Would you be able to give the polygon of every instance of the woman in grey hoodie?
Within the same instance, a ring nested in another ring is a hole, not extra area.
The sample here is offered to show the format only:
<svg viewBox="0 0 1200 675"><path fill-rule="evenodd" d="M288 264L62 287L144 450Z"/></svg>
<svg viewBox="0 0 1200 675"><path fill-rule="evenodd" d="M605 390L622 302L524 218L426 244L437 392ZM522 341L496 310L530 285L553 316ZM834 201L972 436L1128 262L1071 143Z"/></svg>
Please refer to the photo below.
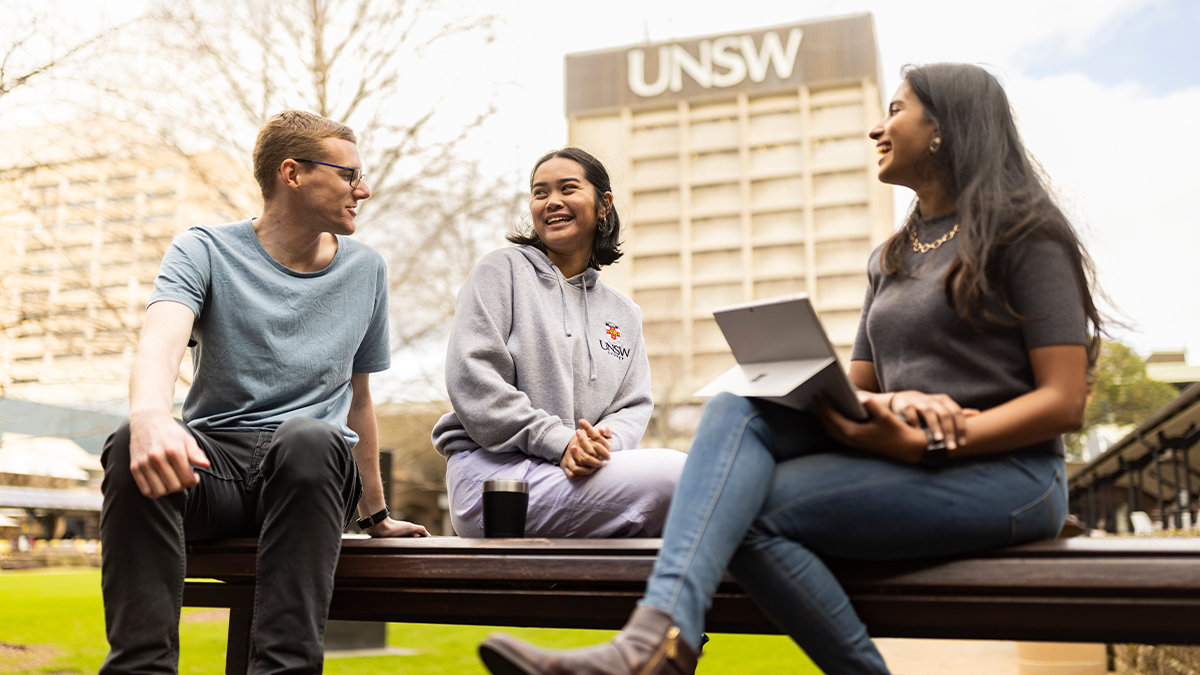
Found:
<svg viewBox="0 0 1200 675"><path fill-rule="evenodd" d="M492 478L519 478L530 482L530 496L526 535L546 537L659 537L686 455L670 449L636 449L653 411L649 366L642 338L640 310L627 296L600 282L598 269L619 259L620 222L613 204L609 175L599 160L582 150L569 147L543 155L530 174L532 231L508 236L517 246L491 252L479 262L460 291L447 355L446 382L453 409L436 423L431 437L437 451L447 458L447 481L453 526L461 536L482 537L482 482Z"/></svg>

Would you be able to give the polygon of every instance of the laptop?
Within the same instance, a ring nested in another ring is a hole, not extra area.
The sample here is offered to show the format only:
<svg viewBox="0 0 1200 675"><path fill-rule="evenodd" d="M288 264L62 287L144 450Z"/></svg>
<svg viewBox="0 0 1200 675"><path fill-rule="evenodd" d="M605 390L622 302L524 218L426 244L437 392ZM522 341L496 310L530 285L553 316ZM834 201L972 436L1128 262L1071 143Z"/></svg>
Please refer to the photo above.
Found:
<svg viewBox="0 0 1200 675"><path fill-rule="evenodd" d="M801 410L810 410L815 396L822 391L829 397L834 408L851 420L864 421L870 416L859 400L806 294L801 293L756 301L717 309L713 314L738 364L696 392L697 397L710 397L722 392L763 399Z"/></svg>

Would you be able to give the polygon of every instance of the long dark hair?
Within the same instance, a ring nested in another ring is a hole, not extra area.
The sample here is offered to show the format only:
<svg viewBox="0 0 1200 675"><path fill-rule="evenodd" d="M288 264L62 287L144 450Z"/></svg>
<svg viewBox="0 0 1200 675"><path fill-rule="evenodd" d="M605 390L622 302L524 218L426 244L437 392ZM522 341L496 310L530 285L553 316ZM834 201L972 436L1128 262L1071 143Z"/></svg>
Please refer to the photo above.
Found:
<svg viewBox="0 0 1200 675"><path fill-rule="evenodd" d="M603 195L612 192L611 181L604 165L594 156L580 148L568 146L545 154L535 164L530 174L530 187L532 191L535 173L541 165L554 158L565 158L576 162L582 167L585 179L592 185L595 195L597 225L588 266L597 269L615 262L624 255L620 248L620 221L614 204L610 205L604 200ZM535 229L531 226L505 235L508 241L515 244L533 246L545 253L546 249L537 234Z"/></svg>
<svg viewBox="0 0 1200 675"><path fill-rule="evenodd" d="M1093 262L1072 226L1049 193L1039 168L1031 159L1018 133L1008 99L998 79L982 68L971 64L938 63L920 66L906 66L902 72L906 83L924 106L926 118L936 126L942 141L939 151L926 155L934 170L956 202L959 229L957 259L950 265L944 281L946 298L962 318L978 329L984 323L1011 324L1025 320L1014 308L1005 273L1004 256L1009 247L1030 237L1044 238L1060 243L1072 264L1088 323L1088 361L1093 366L1099 351L1102 320L1094 302L1095 272ZM886 241L880 256L883 272L893 275L904 270L902 253L921 216L916 200L904 226Z"/></svg>

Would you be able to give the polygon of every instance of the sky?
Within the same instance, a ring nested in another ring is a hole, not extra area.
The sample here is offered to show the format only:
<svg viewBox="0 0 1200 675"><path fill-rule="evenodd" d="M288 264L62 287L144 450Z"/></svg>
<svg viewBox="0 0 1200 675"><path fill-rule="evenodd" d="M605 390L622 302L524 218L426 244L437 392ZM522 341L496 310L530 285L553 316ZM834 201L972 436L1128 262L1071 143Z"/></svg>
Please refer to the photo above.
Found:
<svg viewBox="0 0 1200 675"><path fill-rule="evenodd" d="M978 63L998 75L1007 89L1029 149L1042 164L1061 203L1082 235L1095 261L1102 290L1108 295L1113 334L1145 355L1154 350L1189 349L1188 362L1200 365L1200 210L1200 166L1184 148L1200 97L1200 3L1195 0L1012 0L1002 3L925 0L712 3L615 0L603 4L567 5L519 0L489 5L502 13L495 43L486 46L488 64L471 72L498 87L498 112L485 130L485 155L498 163L527 167L542 152L565 142L566 124L563 112L563 56L568 53L721 33L864 12L874 14L886 98L898 87L903 64L951 61ZM895 201L898 220L908 207L913 193L897 187Z"/></svg>
<svg viewBox="0 0 1200 675"><path fill-rule="evenodd" d="M925 0L700 3L676 0L615 0L602 4L569 5L529 0L486 5L501 15L494 42L445 56L450 71L439 72L440 86L495 95L497 112L475 139L477 151L499 170L516 171L518 181L539 155L566 142L562 64L565 54L745 30L865 12L874 16L885 99L898 87L902 65L945 61L974 62L994 72L1006 87L1028 148L1047 173L1053 190L1093 256L1111 335L1146 355L1159 350L1186 350L1189 363L1200 366L1200 178L1200 164L1183 149L1200 97L1200 0L1012 0L1002 3ZM894 199L898 223L910 204L912 192L896 187Z"/></svg>
<svg viewBox="0 0 1200 675"><path fill-rule="evenodd" d="M1146 355L1155 350L1188 349L1188 362L1200 365L1200 210L1200 165L1184 148L1200 98L1200 0L1010 0L1004 3L955 0L821 0L788 2L664 0L609 0L603 3L559 3L536 0L445 0L449 11L498 13L493 40L470 39L448 42L411 73L411 90L439 103L439 117L450 129L494 103L496 111L466 146L490 172L511 176L516 190L537 156L566 142L562 69L565 54L716 34L867 12L874 17L886 98L899 86L902 65L944 61L972 62L990 68L1006 86L1027 145L1049 176L1051 185L1093 256L1107 303L1111 334ZM62 0L84 14L106 10L108 19L136 11L137 1L118 5ZM899 221L911 200L911 192L897 187L894 200Z"/></svg>

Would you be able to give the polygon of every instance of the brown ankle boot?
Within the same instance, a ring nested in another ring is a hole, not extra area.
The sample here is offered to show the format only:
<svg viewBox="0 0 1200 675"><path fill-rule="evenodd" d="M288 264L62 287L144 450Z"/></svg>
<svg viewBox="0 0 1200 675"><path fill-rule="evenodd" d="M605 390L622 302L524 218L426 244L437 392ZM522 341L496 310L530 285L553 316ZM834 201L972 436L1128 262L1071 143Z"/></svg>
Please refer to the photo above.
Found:
<svg viewBox="0 0 1200 675"><path fill-rule="evenodd" d="M544 650L502 633L496 633L488 637L479 647L480 657L493 675L694 675L698 656L681 638L669 615L657 609L640 605L634 612L621 632L609 643L586 648L563 651Z"/></svg>

